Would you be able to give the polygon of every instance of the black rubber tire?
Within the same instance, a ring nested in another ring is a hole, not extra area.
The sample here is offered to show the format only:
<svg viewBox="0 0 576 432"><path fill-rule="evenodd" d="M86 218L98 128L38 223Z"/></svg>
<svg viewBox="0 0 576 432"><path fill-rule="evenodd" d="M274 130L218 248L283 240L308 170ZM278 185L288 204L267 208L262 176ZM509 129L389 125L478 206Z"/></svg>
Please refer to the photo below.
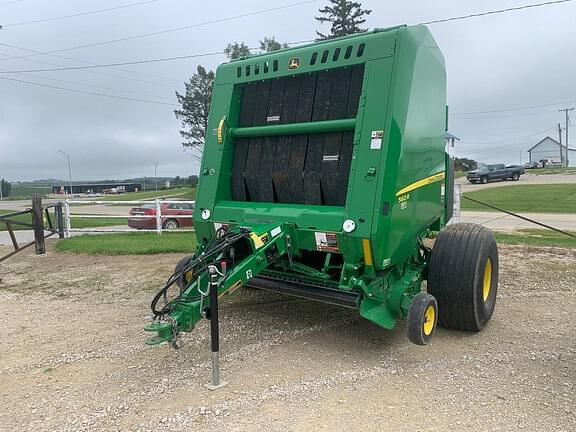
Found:
<svg viewBox="0 0 576 432"><path fill-rule="evenodd" d="M177 220L175 219L167 219L163 224L163 229L169 230L172 229L177 229L179 228L179 224ZM174 225L173 227L169 227L170 225Z"/></svg>
<svg viewBox="0 0 576 432"><path fill-rule="evenodd" d="M520 177L521 176L517 173L514 173L511 178L514 181L518 181Z"/></svg>
<svg viewBox="0 0 576 432"><path fill-rule="evenodd" d="M427 345L431 340L437 325L438 307L436 300L433 296L427 293L419 293L414 298L409 309L406 322L407 335L409 340L415 344L420 345ZM425 326L428 322L427 312L429 308L433 308L433 322L431 330L427 332L425 330Z"/></svg>
<svg viewBox="0 0 576 432"><path fill-rule="evenodd" d="M486 176L482 176L480 179L480 183L482 184L486 184L488 182L488 178Z"/></svg>
<svg viewBox="0 0 576 432"><path fill-rule="evenodd" d="M428 272L427 291L435 297L438 302L439 312L439 324L447 328L470 331L481 331L491 318L495 307L498 284L498 249L493 233L488 229L476 224L456 224L447 227L439 233L432 250ZM484 299L484 278L489 278L489 288ZM490 259L490 272L486 269Z"/></svg>
<svg viewBox="0 0 576 432"><path fill-rule="evenodd" d="M192 256L187 256L179 260L175 267L174 273L178 273L182 271L190 262L192 258ZM181 290L184 290L188 285L190 281L191 280L187 280L186 273L179 278L178 279L176 283Z"/></svg>

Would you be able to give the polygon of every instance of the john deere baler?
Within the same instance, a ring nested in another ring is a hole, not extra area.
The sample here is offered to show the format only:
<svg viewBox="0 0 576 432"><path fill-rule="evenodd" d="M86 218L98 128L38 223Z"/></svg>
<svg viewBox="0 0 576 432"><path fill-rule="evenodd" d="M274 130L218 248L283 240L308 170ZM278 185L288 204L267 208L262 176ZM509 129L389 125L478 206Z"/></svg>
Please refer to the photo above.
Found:
<svg viewBox="0 0 576 432"><path fill-rule="evenodd" d="M214 301L225 298L241 286L267 290L356 309L360 315L384 328L393 329L399 319L407 319L408 337L419 345L429 342L438 320L447 327L468 330L481 330L494 310L498 275L498 255L493 235L482 227L466 224L444 228L451 216L452 163L445 154L446 108L446 77L443 57L426 26L402 26L334 39L223 64L217 69L194 218L198 247L196 254L183 259L163 290L152 301L156 320L146 328L158 334L149 343L174 342L180 331L190 331L202 316L213 319ZM178 294L169 299L168 287L179 286ZM216 296L207 295L212 286Z"/></svg>

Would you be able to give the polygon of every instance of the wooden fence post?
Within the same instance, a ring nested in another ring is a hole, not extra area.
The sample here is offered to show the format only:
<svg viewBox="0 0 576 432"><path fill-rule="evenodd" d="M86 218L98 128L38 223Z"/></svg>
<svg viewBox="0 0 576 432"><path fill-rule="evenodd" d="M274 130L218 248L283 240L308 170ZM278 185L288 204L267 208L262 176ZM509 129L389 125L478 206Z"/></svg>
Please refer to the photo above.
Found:
<svg viewBox="0 0 576 432"><path fill-rule="evenodd" d="M64 238L64 223L63 208L63 204L60 200L55 207L55 217L58 234L59 238L62 239Z"/></svg>
<svg viewBox="0 0 576 432"><path fill-rule="evenodd" d="M44 233L44 217L42 203L42 197L40 193L36 193L32 195L32 221L34 228L35 254L41 255L46 253Z"/></svg>

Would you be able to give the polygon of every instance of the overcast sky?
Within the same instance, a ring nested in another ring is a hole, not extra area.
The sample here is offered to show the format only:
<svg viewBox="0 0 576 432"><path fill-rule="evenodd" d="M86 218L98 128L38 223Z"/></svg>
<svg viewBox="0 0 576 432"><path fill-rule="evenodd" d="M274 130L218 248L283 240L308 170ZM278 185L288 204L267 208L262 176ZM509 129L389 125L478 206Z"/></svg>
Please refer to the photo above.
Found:
<svg viewBox="0 0 576 432"><path fill-rule="evenodd" d="M71 154L74 180L119 179L154 174L154 163L158 161L158 176L189 175L198 171L198 165L189 154L182 151L179 133L180 125L174 116L175 90L182 91L184 84L199 63L213 69L226 58L221 55L179 61L89 70L4 74L0 77L154 102L130 101L72 92L0 79L0 176L11 181L67 177L67 164L60 150ZM429 26L445 56L448 74L448 102L450 106L450 131L462 139L457 148L457 154L486 162L520 163L528 160L527 149L547 135L558 138L557 124L565 119L559 108L576 106L576 6L574 2L433 25ZM32 54L26 50L52 51L201 23L294 3L299 0L249 0L239 1L159 0L146 2L135 0L22 0L18 1L0 0L0 71L84 65L88 63L110 63L221 51L228 42L238 40L255 47L264 36L274 36L281 42L292 42L314 38L316 29L328 32L328 26L320 27L313 16L328 1L320 0L282 10L122 42L16 59L11 57ZM538 2L534 0L439 0L407 0L402 2L367 0L362 4L373 11L365 25L370 28L422 22ZM30 21L134 3L141 5L59 20L24 24ZM481 114L458 114L473 112L499 110L545 104L557 105L524 110ZM570 133L571 146L576 147L576 123Z"/></svg>

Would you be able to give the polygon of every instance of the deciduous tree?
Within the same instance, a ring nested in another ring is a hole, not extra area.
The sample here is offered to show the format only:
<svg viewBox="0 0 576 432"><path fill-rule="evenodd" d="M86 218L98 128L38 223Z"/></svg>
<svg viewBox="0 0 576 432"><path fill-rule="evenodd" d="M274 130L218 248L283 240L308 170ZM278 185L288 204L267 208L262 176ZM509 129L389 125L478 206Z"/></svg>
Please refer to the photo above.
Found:
<svg viewBox="0 0 576 432"><path fill-rule="evenodd" d="M200 159L204 143L207 127L214 80L214 71L208 71L202 66L198 66L196 72L185 85L185 93L181 94L176 91L177 101L182 107L174 111L176 118L182 121L182 128L179 132L183 139L182 145L186 149L190 149L195 158Z"/></svg>

